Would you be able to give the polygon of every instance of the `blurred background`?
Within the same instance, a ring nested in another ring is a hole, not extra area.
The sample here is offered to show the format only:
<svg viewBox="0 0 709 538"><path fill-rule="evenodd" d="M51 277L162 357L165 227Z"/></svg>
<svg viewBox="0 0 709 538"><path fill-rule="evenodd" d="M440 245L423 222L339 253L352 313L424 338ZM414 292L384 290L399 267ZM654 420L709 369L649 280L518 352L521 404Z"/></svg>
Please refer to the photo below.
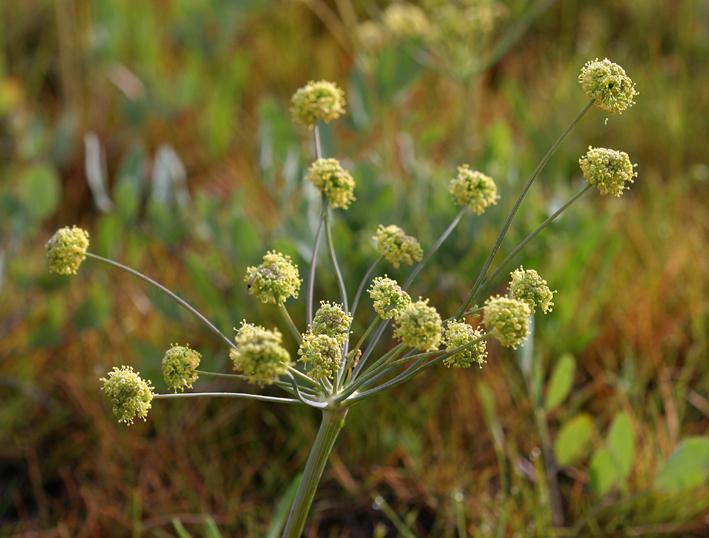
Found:
<svg viewBox="0 0 709 538"><path fill-rule="evenodd" d="M131 266L174 290L228 334L243 319L273 327L276 310L249 297L242 275L271 248L291 255L305 273L318 220L319 198L302 176L314 157L312 134L290 122L289 97L309 80L331 79L346 91L348 115L322 128L325 156L337 157L354 173L357 202L336 214L334 234L348 289L352 294L377 254L371 238L379 224L398 224L429 248L458 212L445 188L463 162L496 178L501 200L480 217L468 215L411 288L412 295L426 296L448 318L464 300L518 192L542 156L588 100L576 78L587 60L609 58L623 66L640 91L636 106L615 117L592 107L546 166L510 230L497 262L583 185L577 161L590 145L623 150L638 164L636 183L620 198L601 197L594 188L533 241L485 293L505 293L506 275L521 264L539 271L558 292L552 314L536 319L534 337L518 354L494 345L483 369L451 370L442 367L351 409L316 496L307 537L609 536L705 536L709 534L709 391L708 354L709 238L707 134L709 130L709 3L697 0L504 0L423 0L417 4L347 0L26 0L0 3L0 533L1 537L177 537L172 520L177 517L192 536L206 536L204 518L211 515L224 536L272 536L317 431L318 416L310 410L235 400L155 401L146 423L118 425L97 381L114 366L131 365L164 392L159 360L172 343L189 344L203 355L202 369L231 372L226 348L187 312L135 278L88 259L74 278L48 274L43 244L61 226L77 224L91 233L91 251ZM316 299L337 299L335 280L323 270L317 280ZM247 385L199 380L199 390L251 390ZM296 323L304 328L303 296L287 304ZM409 268L381 267L381 273L404 279ZM363 308L354 324L356 335L370 322Z"/></svg>

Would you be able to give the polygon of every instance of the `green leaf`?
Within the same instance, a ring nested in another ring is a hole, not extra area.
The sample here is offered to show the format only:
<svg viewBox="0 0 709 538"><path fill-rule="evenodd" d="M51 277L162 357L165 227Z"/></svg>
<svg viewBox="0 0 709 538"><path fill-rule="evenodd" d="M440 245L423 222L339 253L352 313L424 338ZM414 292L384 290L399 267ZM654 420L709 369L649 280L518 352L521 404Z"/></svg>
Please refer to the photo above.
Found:
<svg viewBox="0 0 709 538"><path fill-rule="evenodd" d="M178 518L174 517L172 520L173 525L177 533L179 538L192 538L192 537L182 524Z"/></svg>
<svg viewBox="0 0 709 538"><path fill-rule="evenodd" d="M600 496L604 495L618 480L618 476L615 462L610 452L604 448L596 450L593 456L590 465L590 480L591 486L596 494Z"/></svg>
<svg viewBox="0 0 709 538"><path fill-rule="evenodd" d="M561 404L566 398L573 384L576 366L575 358L570 353L565 353L560 357L553 370L547 390L545 405L545 410L549 411Z"/></svg>
<svg viewBox="0 0 709 538"><path fill-rule="evenodd" d="M674 490L697 487L705 483L709 472L709 437L692 437L682 441L675 451L665 463L664 467L655 479L655 488L663 490Z"/></svg>
<svg viewBox="0 0 709 538"><path fill-rule="evenodd" d="M555 442L554 450L557 461L560 466L568 465L582 456L585 452L593 431L594 425L593 419L589 415L584 413L576 416L566 423L562 427Z"/></svg>
<svg viewBox="0 0 709 538"><path fill-rule="evenodd" d="M33 218L43 219L52 215L56 210L60 201L61 185L58 174L54 167L46 164L37 164L24 169L19 178L19 190L18 195L26 209Z"/></svg>
<svg viewBox="0 0 709 538"><path fill-rule="evenodd" d="M634 459L635 447L635 437L630 419L627 414L623 412L619 412L615 417L611 425L606 442L606 445L615 462L618 472L618 481L619 483L626 479L632 469Z"/></svg>
<svg viewBox="0 0 709 538"><path fill-rule="evenodd" d="M292 481L283 497L281 499L275 509L273 517L266 535L266 538L277 538L280 536L301 481L302 474L298 474Z"/></svg>
<svg viewBox="0 0 709 538"><path fill-rule="evenodd" d="M213 518L209 515L207 515L204 522L205 526L205 531L207 538L223 538Z"/></svg>

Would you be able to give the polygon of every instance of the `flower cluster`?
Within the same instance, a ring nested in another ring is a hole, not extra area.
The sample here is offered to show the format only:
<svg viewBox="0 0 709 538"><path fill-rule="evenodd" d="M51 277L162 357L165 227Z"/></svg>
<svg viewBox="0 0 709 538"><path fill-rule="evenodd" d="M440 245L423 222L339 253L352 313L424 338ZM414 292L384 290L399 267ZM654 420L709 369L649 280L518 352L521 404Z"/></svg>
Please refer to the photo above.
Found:
<svg viewBox="0 0 709 538"><path fill-rule="evenodd" d="M377 233L373 238L377 241L377 249L386 260L394 265L394 267L399 267L401 262L411 265L415 261L420 261L423 255L423 251L418 241L414 237L406 235L403 229L396 225L392 225L385 227L380 224Z"/></svg>
<svg viewBox="0 0 709 538"><path fill-rule="evenodd" d="M263 258L263 263L258 266L247 268L245 280L251 294L256 294L263 303L282 304L291 296L297 298L301 283L297 266L292 263L290 257L270 250Z"/></svg>
<svg viewBox="0 0 709 538"><path fill-rule="evenodd" d="M394 335L409 347L416 348L422 351L430 351L438 348L441 341L443 329L441 317L437 312L435 308L427 305L428 299L418 301L409 305L398 317Z"/></svg>
<svg viewBox="0 0 709 538"><path fill-rule="evenodd" d="M349 329L353 319L351 315L344 312L341 304L332 304L326 301L322 301L320 307L316 313L313 320L312 327L310 332L315 335L319 335L323 334L335 339L341 346L348 340Z"/></svg>
<svg viewBox="0 0 709 538"><path fill-rule="evenodd" d="M260 326L249 324L244 321L235 338L236 348L231 349L229 355L234 365L234 369L242 371L249 377L249 383L262 385L271 384L275 378L286 373L291 363L290 355L287 350L282 347L282 335L277 329L267 330Z"/></svg>
<svg viewBox="0 0 709 538"><path fill-rule="evenodd" d="M74 226L59 229L49 240L45 245L50 271L65 275L72 274L76 274L81 262L85 259L87 250L89 245L89 233L82 229Z"/></svg>
<svg viewBox="0 0 709 538"><path fill-rule="evenodd" d="M525 270L521 267L511 273L512 280L509 287L511 297L527 303L531 309L532 313L536 312L534 307L539 306L545 314L552 310L553 302L553 293L548 286L546 280L542 279L535 270Z"/></svg>
<svg viewBox="0 0 709 538"><path fill-rule="evenodd" d="M374 309L381 318L385 319L398 318L401 314L412 302L410 296L404 291L401 288L395 280L389 278L385 277L378 277L374 279L371 287L368 292L373 301L373 305Z"/></svg>
<svg viewBox="0 0 709 538"><path fill-rule="evenodd" d="M447 324L446 332L443 338L443 342L446 347L446 352L451 352L459 347L470 343L485 335L480 329L475 329L467 323L463 322L452 321ZM475 362L482 366L487 356L486 343L484 339L442 360L447 367L463 368L468 368Z"/></svg>
<svg viewBox="0 0 709 538"><path fill-rule="evenodd" d="M326 198L329 204L334 208L341 207L346 210L355 198L353 194L355 183L349 172L342 168L337 159L330 158L328 159L318 159L312 164L308 171L307 177L311 182Z"/></svg>
<svg viewBox="0 0 709 538"><path fill-rule="evenodd" d="M291 99L291 113L294 120L312 129L316 122L321 121L329 122L345 113L345 104L344 92L335 84L324 80L316 82L311 81L305 86L297 90Z"/></svg>
<svg viewBox="0 0 709 538"><path fill-rule="evenodd" d="M589 151L578 161L587 182L592 185L596 185L602 195L610 194L617 197L621 196L624 190L629 188L624 182L634 183L633 178L638 174L633 170L634 166L625 152L610 149L589 147Z"/></svg>
<svg viewBox="0 0 709 538"><path fill-rule="evenodd" d="M633 97L638 93L633 82L626 74L623 68L607 59L600 61L596 59L586 63L579 76L579 81L582 85L588 97L594 99L597 107L605 111L612 113L623 111L634 104Z"/></svg>
<svg viewBox="0 0 709 538"><path fill-rule="evenodd" d="M187 346L181 346L173 345L166 353L162 360L162 370L163 376L168 388L177 392L178 389L184 391L185 387L192 388L192 384L198 379L198 375L195 371L200 364L201 354Z"/></svg>
<svg viewBox="0 0 709 538"><path fill-rule="evenodd" d="M108 378L101 378L103 385L102 390L111 400L114 415L118 417L119 422L124 422L128 425L132 424L136 416L145 420L153 398L153 388L150 381L145 381L129 366L124 366L120 368L115 367L108 374Z"/></svg>
<svg viewBox="0 0 709 538"><path fill-rule="evenodd" d="M458 177L450 181L449 190L458 205L467 205L470 209L478 214L483 213L486 208L496 203L499 198L494 180L488 176L477 171L472 171L467 164L458 167Z"/></svg>
<svg viewBox="0 0 709 538"><path fill-rule="evenodd" d="M484 322L486 327L500 342L503 346L516 348L529 335L529 321L533 311L526 302L516 299L496 296L490 298L485 302L484 313Z"/></svg>
<svg viewBox="0 0 709 538"><path fill-rule="evenodd" d="M424 11L417 6L410 4L392 3L385 10L383 16L383 23L388 30L397 38L425 38L430 32L430 24Z"/></svg>
<svg viewBox="0 0 709 538"><path fill-rule="evenodd" d="M337 373L342 361L342 344L337 339L326 334L316 334L309 332L304 335L298 352L301 361L311 364L312 368L308 373L313 379L317 380L325 378L331 378Z"/></svg>

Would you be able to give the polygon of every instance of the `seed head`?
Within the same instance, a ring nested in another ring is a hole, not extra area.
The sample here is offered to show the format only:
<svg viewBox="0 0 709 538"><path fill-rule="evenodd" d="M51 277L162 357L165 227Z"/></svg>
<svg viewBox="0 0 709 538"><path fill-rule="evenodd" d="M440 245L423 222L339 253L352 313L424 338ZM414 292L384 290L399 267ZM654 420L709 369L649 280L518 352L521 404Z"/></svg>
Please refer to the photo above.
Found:
<svg viewBox="0 0 709 538"><path fill-rule="evenodd" d="M368 290L369 294L373 301L373 307L380 317L384 319L398 318L401 314L411 303L411 298L398 284L395 280L389 278L385 277L378 277L373 280L372 287Z"/></svg>
<svg viewBox="0 0 709 538"><path fill-rule="evenodd" d="M634 104L633 97L638 94L632 81L626 74L623 68L607 59L600 61L596 59L586 63L579 76L579 81L582 85L588 97L594 99L597 107L605 111L612 113L623 111Z"/></svg>
<svg viewBox="0 0 709 538"><path fill-rule="evenodd" d="M539 306L545 314L552 310L553 302L553 293L548 286L546 280L542 279L535 270L525 270L521 267L511 273L512 279L509 287L511 297L522 301L528 304L533 314L535 311L535 307Z"/></svg>
<svg viewBox="0 0 709 538"><path fill-rule="evenodd" d="M486 327L500 342L503 346L516 348L529 335L529 320L532 314L530 306L525 302L511 298L497 296L487 300L484 308L484 322Z"/></svg>
<svg viewBox="0 0 709 538"><path fill-rule="evenodd" d="M468 205L470 209L478 214L482 214L488 206L495 204L499 198L494 180L492 178L477 171L472 171L467 164L458 167L458 174L457 178L451 180L449 187L449 191L458 205Z"/></svg>
<svg viewBox="0 0 709 538"><path fill-rule="evenodd" d="M248 285L250 293L257 295L263 303L282 304L291 296L297 298L301 283L297 266L292 263L290 257L270 250L263 258L263 263L258 266L247 268L244 280Z"/></svg>
<svg viewBox="0 0 709 538"><path fill-rule="evenodd" d="M314 334L309 331L303 337L298 353L302 362L311 363L311 369L308 374L314 379L317 380L324 378L328 378L332 379L337 372L342 362L342 345L339 340L326 334Z"/></svg>
<svg viewBox="0 0 709 538"><path fill-rule="evenodd" d="M407 38L411 39L427 37L431 30L429 21L424 11L417 6L405 3L392 3L385 10L383 16L383 23L389 31L397 38Z"/></svg>
<svg viewBox="0 0 709 538"><path fill-rule="evenodd" d="M398 338L409 347L416 348L422 351L430 351L438 348L441 340L443 330L441 318L434 307L427 306L428 299L418 301L409 305L396 320L397 325L394 334Z"/></svg>
<svg viewBox="0 0 709 538"><path fill-rule="evenodd" d="M179 390L184 391L185 387L192 388L192 383L198 379L198 375L195 371L200 364L201 354L187 346L178 346L174 344L166 353L162 360L162 370L164 379L169 389L173 389L175 393Z"/></svg>
<svg viewBox="0 0 709 538"><path fill-rule="evenodd" d="M45 245L49 266L50 272L55 272L61 274L76 274L81 262L85 259L85 255L89 245L89 233L82 229L74 226L72 228L66 227L59 229L49 240Z"/></svg>
<svg viewBox="0 0 709 538"><path fill-rule="evenodd" d="M115 367L108 374L108 378L100 378L103 383L102 390L111 400L114 415L118 417L119 422L123 422L130 426L136 416L145 420L153 397L153 388L150 381L145 381L129 366L124 366L120 368Z"/></svg>
<svg viewBox="0 0 709 538"><path fill-rule="evenodd" d="M322 301L320 307L314 317L311 332L315 335L319 335L324 334L336 340L340 345L344 345L348 338L350 324L352 323L352 316L344 312L341 304L332 304L326 301Z"/></svg>
<svg viewBox="0 0 709 538"><path fill-rule="evenodd" d="M351 202L355 200L353 194L355 183L350 173L342 168L338 160L330 158L331 159L318 159L313 163L308 171L307 177L311 182L327 199L329 204L334 208L342 207L343 209L347 209Z"/></svg>
<svg viewBox="0 0 709 538"><path fill-rule="evenodd" d="M402 262L412 265L414 261L420 261L423 255L423 251L418 241L414 237L406 235L403 229L395 225L391 225L386 227L380 224L377 233L373 238L377 241L377 249L386 259L396 267Z"/></svg>
<svg viewBox="0 0 709 538"><path fill-rule="evenodd" d="M636 165L631 163L628 155L624 152L603 148L595 148L589 147L589 151L579 161L584 177L589 184L597 186L602 196L609 194L617 197L621 196L624 190L629 188L624 182L634 183L633 179L637 174L633 169Z"/></svg>
<svg viewBox="0 0 709 538"><path fill-rule="evenodd" d="M294 120L299 123L312 129L316 122L321 121L329 122L345 113L345 104L344 92L335 84L324 80L317 82L311 81L305 86L297 90L291 99L291 113Z"/></svg>
<svg viewBox="0 0 709 538"><path fill-rule="evenodd" d="M475 329L467 323L463 322L452 321L447 324L446 332L443 338L443 342L446 346L446 352L450 352L461 346L469 343L483 336L483 331L479 329ZM462 368L468 368L475 362L482 366L486 361L487 353L485 339L480 341L457 353L446 358L442 361L449 367Z"/></svg>
<svg viewBox="0 0 709 538"><path fill-rule="evenodd" d="M281 346L282 335L277 329L267 330L262 327L247 323L243 321L241 327L238 331L235 340L237 347L231 349L229 355L234 364L234 369L244 372L249 378L249 383L262 385L271 384L275 378L286 373L291 363L290 354Z"/></svg>

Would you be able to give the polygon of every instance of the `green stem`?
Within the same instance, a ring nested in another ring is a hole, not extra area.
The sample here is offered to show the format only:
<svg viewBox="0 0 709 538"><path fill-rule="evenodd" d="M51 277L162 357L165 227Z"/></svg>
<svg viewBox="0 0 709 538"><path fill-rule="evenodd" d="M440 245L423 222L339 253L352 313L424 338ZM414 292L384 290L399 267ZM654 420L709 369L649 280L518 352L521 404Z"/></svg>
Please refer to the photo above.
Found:
<svg viewBox="0 0 709 538"><path fill-rule="evenodd" d="M366 383L371 382L372 378L378 375L380 371L388 366L405 348L405 344L401 343L395 347L378 359L365 373L362 377L356 379L347 386L346 390L337 396L334 403L338 404L344 401ZM353 374L353 378L356 376L357 370Z"/></svg>
<svg viewBox="0 0 709 538"><path fill-rule="evenodd" d="M376 266L385 258L381 255L372 265L366 273L362 280L354 299L352 307L351 314L354 317L362 294L366 286L369 282L370 277Z"/></svg>
<svg viewBox="0 0 709 538"><path fill-rule="evenodd" d="M331 451L338 435L343 426L348 409L324 409L321 424L311 451L282 535L283 538L301 538L307 517L319 482Z"/></svg>
<svg viewBox="0 0 709 538"><path fill-rule="evenodd" d="M248 381L250 377L242 374L233 374L203 371L198 369L194 371L201 376L206 376L230 379L235 379ZM290 393L294 394L292 383L289 383L274 379L273 384ZM303 387L299 385L298 387L300 391L307 393L312 396L314 396L319 393L307 387Z"/></svg>
<svg viewBox="0 0 709 538"><path fill-rule="evenodd" d="M152 285L170 297L188 310L206 324L212 331L223 339L231 347L236 347L236 344L222 333L205 317L185 301L169 290L160 284L135 270L117 262L94 254L86 251L86 256L123 270L135 276Z"/></svg>
<svg viewBox="0 0 709 538"><path fill-rule="evenodd" d="M322 196L322 212L314 244L309 271L307 288L306 317L308 325L312 325L313 315L314 282L315 278L315 272L317 263L317 259L322 233L323 226L325 219L325 215L328 209L327 206L327 202L324 196Z"/></svg>
<svg viewBox="0 0 709 538"><path fill-rule="evenodd" d="M301 344L302 340L302 336L294 323L283 303L279 303L279 310L294 338L299 345Z"/></svg>
<svg viewBox="0 0 709 538"><path fill-rule="evenodd" d="M327 208L325 211L325 226L327 243L332 265L335 272L344 312L349 312L346 290L343 278L339 268L334 248L334 245L332 237L330 222L330 213Z"/></svg>
<svg viewBox="0 0 709 538"><path fill-rule="evenodd" d="M341 378L343 375L343 373L349 370L350 366L354 360L359 349L380 318L378 314L374 320L367 329L361 337L354 348L350 351L349 356L347 360L343 365L338 373L338 387L342 386L341 382Z"/></svg>
<svg viewBox="0 0 709 538"><path fill-rule="evenodd" d="M594 100L591 99L569 125L552 146L544 157L537 166L523 188L504 225L477 279L466 300L456 314L456 319L460 319L473 300L487 274L491 264L500 247L503 240L523 201L536 178L549 159L570 131L581 118L590 108L594 104Z"/></svg>
<svg viewBox="0 0 709 538"><path fill-rule="evenodd" d="M278 397L274 397L256 394L242 393L214 392L204 392L202 393L186 393L164 394L154 394L154 399L186 398L203 397L223 397L247 399L256 400L279 403L302 403L296 399Z"/></svg>

